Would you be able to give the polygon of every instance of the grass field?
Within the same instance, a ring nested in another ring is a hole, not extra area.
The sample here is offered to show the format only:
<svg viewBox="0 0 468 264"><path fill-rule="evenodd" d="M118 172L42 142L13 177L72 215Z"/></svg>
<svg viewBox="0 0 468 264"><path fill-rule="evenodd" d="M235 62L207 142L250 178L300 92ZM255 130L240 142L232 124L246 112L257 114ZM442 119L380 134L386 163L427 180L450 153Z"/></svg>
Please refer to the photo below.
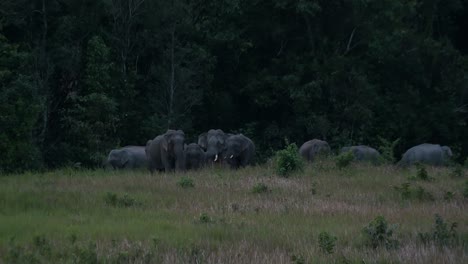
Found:
<svg viewBox="0 0 468 264"><path fill-rule="evenodd" d="M270 166L266 165L234 171L210 168L194 172L152 175L144 171L95 171L67 169L38 174L9 175L0 177L0 263L468 263L468 200L463 193L468 191L466 170L461 175L453 176L451 168L427 168L429 180L418 179L416 168L403 170L392 166L371 166L354 164L342 170L337 169L333 162L324 160L306 167L304 171L288 178L278 177ZM379 215L383 215L390 226L396 225L393 234L377 233L374 238L383 236L384 242L374 248L362 229ZM332 238L319 242L320 232L327 232ZM440 215L444 222L435 229L435 214ZM385 242L398 240L394 247L386 247ZM450 231L453 221L457 226Z"/></svg>

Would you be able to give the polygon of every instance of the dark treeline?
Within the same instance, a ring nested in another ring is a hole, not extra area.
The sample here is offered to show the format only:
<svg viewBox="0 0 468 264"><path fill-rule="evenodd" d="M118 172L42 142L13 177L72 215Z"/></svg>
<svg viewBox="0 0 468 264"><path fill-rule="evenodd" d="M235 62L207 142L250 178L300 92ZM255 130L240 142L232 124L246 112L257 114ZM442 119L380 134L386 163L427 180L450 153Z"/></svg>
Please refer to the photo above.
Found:
<svg viewBox="0 0 468 264"><path fill-rule="evenodd" d="M4 171L58 167L80 162L86 166L98 165L109 150L117 146L140 145L169 128L183 129L191 142L198 134L211 128L220 128L230 132L243 132L255 141L261 158L284 146L286 139L299 144L311 138L326 139L333 148L349 144L366 144L378 147L382 139L391 140L401 138L395 154L401 154L407 147L424 142L433 142L451 146L461 159L467 155L468 145L468 2L463 0L162 0L1 0L0 6L0 168Z"/></svg>

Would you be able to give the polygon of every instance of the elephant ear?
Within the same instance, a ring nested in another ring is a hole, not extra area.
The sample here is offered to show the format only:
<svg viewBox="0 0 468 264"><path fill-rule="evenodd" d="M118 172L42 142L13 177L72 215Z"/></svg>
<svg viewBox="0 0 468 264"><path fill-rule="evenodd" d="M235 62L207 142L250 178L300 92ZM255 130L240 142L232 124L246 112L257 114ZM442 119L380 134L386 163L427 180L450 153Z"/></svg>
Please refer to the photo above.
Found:
<svg viewBox="0 0 468 264"><path fill-rule="evenodd" d="M125 150L121 152L120 160L122 168L123 167L129 162L129 153Z"/></svg>
<svg viewBox="0 0 468 264"><path fill-rule="evenodd" d="M164 134L163 136L163 140L161 141L161 145L164 151L167 151L168 149L170 138L171 136L168 134Z"/></svg>
<svg viewBox="0 0 468 264"><path fill-rule="evenodd" d="M200 134L198 138L198 146L199 144L201 148L202 147L205 151L207 148L207 134L206 132L201 134Z"/></svg>

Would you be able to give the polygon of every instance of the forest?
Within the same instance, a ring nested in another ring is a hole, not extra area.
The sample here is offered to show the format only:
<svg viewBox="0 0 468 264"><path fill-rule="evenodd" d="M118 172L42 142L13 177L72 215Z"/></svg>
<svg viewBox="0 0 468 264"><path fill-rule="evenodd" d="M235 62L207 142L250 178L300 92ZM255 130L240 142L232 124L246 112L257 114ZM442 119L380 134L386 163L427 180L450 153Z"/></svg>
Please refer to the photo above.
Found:
<svg viewBox="0 0 468 264"><path fill-rule="evenodd" d="M350 144L365 144L376 147L399 139L395 152L396 159L409 147L425 142L451 146L458 161L464 161L468 153L468 1L461 0L154 0L1 0L0 6L0 172L52 169L79 164L91 168L99 166L109 150L119 146L140 145L171 128L184 130L188 142L195 142L199 134L215 127L228 132L245 134L256 143L258 160L262 161L289 142L300 144L312 138L327 140L334 149Z"/></svg>

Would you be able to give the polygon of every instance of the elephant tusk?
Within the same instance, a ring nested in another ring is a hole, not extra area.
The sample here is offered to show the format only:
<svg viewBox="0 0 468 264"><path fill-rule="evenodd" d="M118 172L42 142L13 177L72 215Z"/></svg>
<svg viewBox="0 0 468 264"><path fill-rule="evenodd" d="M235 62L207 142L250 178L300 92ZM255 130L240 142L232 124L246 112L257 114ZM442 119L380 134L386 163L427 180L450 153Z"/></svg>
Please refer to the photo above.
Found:
<svg viewBox="0 0 468 264"><path fill-rule="evenodd" d="M214 161L215 163L218 159L218 154L216 154L215 157Z"/></svg>
<svg viewBox="0 0 468 264"><path fill-rule="evenodd" d="M231 155L230 158L231 159L235 156Z"/></svg>

